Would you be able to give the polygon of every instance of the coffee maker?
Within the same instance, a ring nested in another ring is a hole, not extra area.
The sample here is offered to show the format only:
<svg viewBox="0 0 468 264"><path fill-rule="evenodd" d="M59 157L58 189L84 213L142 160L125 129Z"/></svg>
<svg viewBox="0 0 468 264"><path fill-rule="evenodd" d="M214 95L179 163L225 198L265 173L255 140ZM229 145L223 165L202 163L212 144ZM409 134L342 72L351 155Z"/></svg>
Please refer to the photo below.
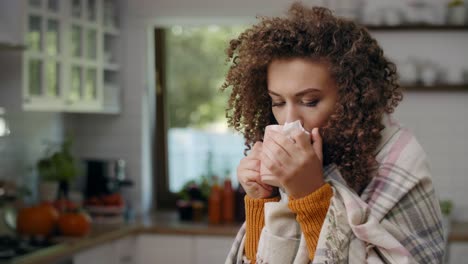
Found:
<svg viewBox="0 0 468 264"><path fill-rule="evenodd" d="M131 180L126 179L126 165L124 159L85 159L84 164L86 173L85 194L85 198L97 197L114 193L119 192L122 187L133 185Z"/></svg>

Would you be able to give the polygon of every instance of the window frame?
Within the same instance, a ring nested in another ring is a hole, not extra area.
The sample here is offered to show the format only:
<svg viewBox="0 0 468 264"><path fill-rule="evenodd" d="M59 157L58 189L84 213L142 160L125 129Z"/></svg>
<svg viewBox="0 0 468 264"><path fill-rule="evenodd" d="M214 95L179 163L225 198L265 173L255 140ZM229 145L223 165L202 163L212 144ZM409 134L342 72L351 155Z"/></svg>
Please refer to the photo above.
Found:
<svg viewBox="0 0 468 264"><path fill-rule="evenodd" d="M154 60L155 64L155 73L156 95L155 114L156 122L153 147L154 151L153 159L154 168L153 172L156 208L157 210L172 209L176 208L177 195L169 190L168 158L167 131L167 118L165 109L166 105L166 71L165 67L166 55L165 32L164 28L155 27L153 32L154 38L154 44L155 56Z"/></svg>

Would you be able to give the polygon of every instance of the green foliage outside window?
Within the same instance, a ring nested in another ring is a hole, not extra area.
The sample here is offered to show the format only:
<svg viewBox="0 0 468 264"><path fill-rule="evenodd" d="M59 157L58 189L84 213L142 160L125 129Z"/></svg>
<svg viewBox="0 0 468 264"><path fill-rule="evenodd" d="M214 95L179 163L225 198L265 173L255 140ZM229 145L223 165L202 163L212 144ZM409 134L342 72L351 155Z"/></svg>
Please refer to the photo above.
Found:
<svg viewBox="0 0 468 264"><path fill-rule="evenodd" d="M208 124L225 120L225 110L228 96L228 92L223 92L219 90L224 80L227 69L226 57L225 52L230 40L242 32L243 27L223 27L217 26L195 27L186 27L174 26L166 31L167 85L167 104L168 124L169 128L195 127L200 128Z"/></svg>

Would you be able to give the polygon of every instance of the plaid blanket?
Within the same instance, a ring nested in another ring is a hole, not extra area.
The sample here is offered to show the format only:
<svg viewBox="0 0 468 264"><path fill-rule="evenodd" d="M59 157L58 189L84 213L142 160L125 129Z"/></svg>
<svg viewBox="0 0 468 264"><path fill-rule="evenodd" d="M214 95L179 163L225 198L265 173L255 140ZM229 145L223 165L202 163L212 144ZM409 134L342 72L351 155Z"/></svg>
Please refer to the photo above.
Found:
<svg viewBox="0 0 468 264"><path fill-rule="evenodd" d="M305 239L299 234L300 239L288 241L297 244L286 247L290 252L285 252L293 256L289 263L442 263L445 245L440 208L433 187L425 153L411 132L401 126L387 115L384 119L385 128L382 132L382 140L375 157L380 164L376 174L360 196L347 186L337 167L333 164L324 168L325 180L331 184L334 192L328 212L322 227L316 250L314 260L309 261ZM245 223L239 231L225 263L249 263L244 255ZM279 263L274 256L280 247L276 246L275 252L269 252L267 247L263 247L257 254L257 263ZM262 238L266 232L262 232L259 246L265 242Z"/></svg>

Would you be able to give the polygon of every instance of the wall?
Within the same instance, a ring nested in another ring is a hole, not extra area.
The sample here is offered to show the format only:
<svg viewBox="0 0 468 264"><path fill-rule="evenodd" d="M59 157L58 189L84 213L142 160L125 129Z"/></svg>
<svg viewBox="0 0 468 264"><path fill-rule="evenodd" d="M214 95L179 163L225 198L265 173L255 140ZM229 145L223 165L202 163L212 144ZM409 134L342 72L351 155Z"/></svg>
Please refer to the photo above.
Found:
<svg viewBox="0 0 468 264"><path fill-rule="evenodd" d="M147 33L145 25L135 17L128 15L126 5L128 1L122 1L121 36L121 55L120 76L123 85L121 113L116 115L101 115L71 114L66 117L66 127L73 131L76 141L75 151L82 158L99 158L108 159L121 158L127 161L127 176L135 183L128 191L132 204L137 213L147 212L152 206L152 180L151 165L152 133L154 120L151 116L154 111L154 92L149 88L154 86L148 85L147 71L152 68L146 65L147 59L152 57L148 56Z"/></svg>
<svg viewBox="0 0 468 264"><path fill-rule="evenodd" d="M466 177L468 152L468 141L464 133L468 130L468 123L463 121L468 114L468 92L425 92L407 91L401 104L397 109L395 116L408 127L413 130L430 158L434 183L439 197L443 199L451 199L455 202L454 219L468 220L468 200L464 188L468 183L468 178ZM461 69L468 69L468 54L465 49L468 45L468 32L428 32L384 33L378 32L374 35L383 48L386 55L396 62L403 62L410 57L416 57L435 62L447 70L447 80L456 83L462 82Z"/></svg>
<svg viewBox="0 0 468 264"><path fill-rule="evenodd" d="M11 134L6 137L0 137L0 180L10 180L26 186L36 195L37 177L32 168L37 161L44 153L46 142L61 142L64 133L63 120L63 115L58 113L25 112L21 110L21 56L19 52L15 51L0 51L0 106L5 108L6 112L5 116L9 124Z"/></svg>
<svg viewBox="0 0 468 264"><path fill-rule="evenodd" d="M468 183L467 174L468 141L466 137L466 131L468 131L468 123L463 121L468 114L468 93L464 92L444 93L434 92L428 93L410 92L405 94L405 99L397 110L396 115L402 123L403 123L414 132L430 158L430 163L432 170L434 183L438 194L441 199L451 199L455 202L454 219L468 220L468 205L466 188L465 187Z"/></svg>

